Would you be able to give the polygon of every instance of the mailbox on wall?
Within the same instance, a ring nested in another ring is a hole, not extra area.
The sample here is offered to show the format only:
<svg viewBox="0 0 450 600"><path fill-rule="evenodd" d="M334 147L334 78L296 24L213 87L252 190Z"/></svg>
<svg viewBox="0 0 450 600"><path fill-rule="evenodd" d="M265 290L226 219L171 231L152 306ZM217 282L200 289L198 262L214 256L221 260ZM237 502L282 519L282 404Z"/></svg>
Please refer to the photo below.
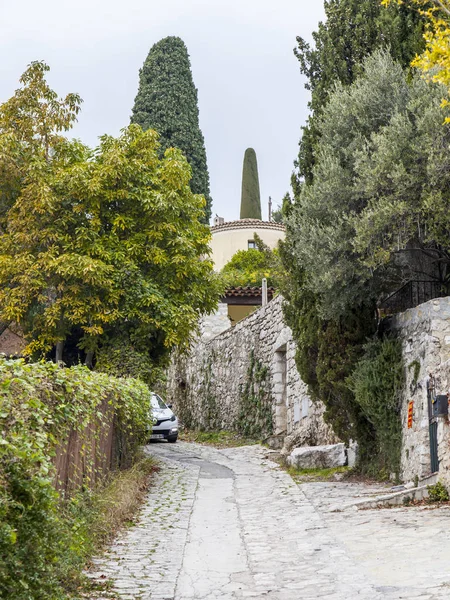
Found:
<svg viewBox="0 0 450 600"><path fill-rule="evenodd" d="M447 395L437 395L433 404L433 416L437 417L440 416L448 416L448 408L449 400Z"/></svg>

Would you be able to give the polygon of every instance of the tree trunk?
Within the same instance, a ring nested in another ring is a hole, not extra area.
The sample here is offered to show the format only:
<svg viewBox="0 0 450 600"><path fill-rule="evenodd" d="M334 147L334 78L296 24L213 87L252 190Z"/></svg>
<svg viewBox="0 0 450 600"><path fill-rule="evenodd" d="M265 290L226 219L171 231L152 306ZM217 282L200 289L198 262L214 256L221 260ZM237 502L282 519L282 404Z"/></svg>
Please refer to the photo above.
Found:
<svg viewBox="0 0 450 600"><path fill-rule="evenodd" d="M56 345L56 348L55 361L57 364L63 361L63 357L64 341L58 341Z"/></svg>
<svg viewBox="0 0 450 600"><path fill-rule="evenodd" d="M88 351L86 354L85 362L85 366L86 366L90 369L94 368L93 367L93 362L94 352L92 351Z"/></svg>

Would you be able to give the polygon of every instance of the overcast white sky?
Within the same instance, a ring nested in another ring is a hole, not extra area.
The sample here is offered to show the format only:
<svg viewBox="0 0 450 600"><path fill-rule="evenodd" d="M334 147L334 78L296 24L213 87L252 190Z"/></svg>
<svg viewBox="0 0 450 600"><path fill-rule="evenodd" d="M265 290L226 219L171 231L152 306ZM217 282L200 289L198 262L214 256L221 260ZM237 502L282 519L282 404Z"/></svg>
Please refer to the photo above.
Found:
<svg viewBox="0 0 450 600"><path fill-rule="evenodd" d="M189 50L194 79L199 94L200 124L205 138L213 201L213 212L230 220L239 218L240 191L243 154L247 147L254 147L258 157L263 213L267 217L267 200L270 195L276 205L288 189L302 124L306 120L308 96L293 53L296 35L309 38L324 15L323 0L154 0L16 0L0 0L0 103L10 97L18 85L18 78L31 60L45 60L51 67L49 81L60 95L77 91L84 100L82 112L72 135L93 146L97 144L97 137L104 133L116 134L128 124L138 84L138 73L152 45L165 36L178 35L184 40Z"/></svg>

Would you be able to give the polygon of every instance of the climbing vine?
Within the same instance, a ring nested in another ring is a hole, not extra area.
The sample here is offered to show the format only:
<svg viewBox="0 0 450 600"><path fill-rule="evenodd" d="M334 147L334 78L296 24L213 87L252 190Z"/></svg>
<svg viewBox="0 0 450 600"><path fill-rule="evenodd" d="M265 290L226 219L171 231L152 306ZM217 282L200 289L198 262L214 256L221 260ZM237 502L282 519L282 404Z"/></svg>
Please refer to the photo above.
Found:
<svg viewBox="0 0 450 600"><path fill-rule="evenodd" d="M212 368L216 358L216 356L213 350L208 356L201 371L201 381L199 390L199 394L201 399L201 410L200 412L202 421L201 428L203 430L217 430L221 428L220 412L217 401L214 389L214 381L213 368Z"/></svg>
<svg viewBox="0 0 450 600"><path fill-rule="evenodd" d="M270 380L268 367L263 364L260 360L256 358L252 349L250 356L250 361L247 373L247 380L241 389L237 427L238 432L246 436L259 439L263 439L271 435L273 431L273 419L272 408L273 404L270 389Z"/></svg>
<svg viewBox="0 0 450 600"><path fill-rule="evenodd" d="M149 419L149 388L140 381L114 378L105 374L95 373L84 367L62 368L52 363L27 364L23 361L0 359L0 557L0 598L13 598L17 600L57 600L64 597L63 580L79 549L76 531L67 528L61 507L69 501L55 490L56 471L54 463L58 447L64 447L70 435L78 434L82 442L80 453L80 462L92 461L94 466L98 457L83 437L85 431L96 432L93 447L97 448L97 436L103 435L108 418L102 407L107 405L114 414L117 438L114 464L119 467L130 463L137 449L144 439ZM86 468L78 489L88 490L93 487L92 470Z"/></svg>
<svg viewBox="0 0 450 600"><path fill-rule="evenodd" d="M228 428L246 437L261 440L271 435L273 429L272 408L273 403L271 393L269 368L256 358L253 350L251 353L245 381L239 385L238 398L233 398L233 407L227 406L228 398L218 397L217 389L218 385L214 369L221 368L215 349L210 348L203 358L201 365L191 378L187 377L185 365L182 358L177 358L177 366L180 373L184 372L184 377L178 380L177 391L177 407L178 415L184 427L197 430L211 432L222 431L225 421ZM234 402L238 400L237 412ZM195 398L190 397L195 389Z"/></svg>

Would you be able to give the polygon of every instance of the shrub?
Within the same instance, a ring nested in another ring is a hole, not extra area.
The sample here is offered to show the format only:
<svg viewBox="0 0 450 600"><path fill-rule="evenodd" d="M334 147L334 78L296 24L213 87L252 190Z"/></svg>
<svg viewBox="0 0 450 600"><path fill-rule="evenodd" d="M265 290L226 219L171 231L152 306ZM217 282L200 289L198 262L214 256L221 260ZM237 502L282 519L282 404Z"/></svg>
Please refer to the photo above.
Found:
<svg viewBox="0 0 450 600"><path fill-rule="evenodd" d="M164 390L166 379L165 369L161 366L156 366L155 362L164 364L164 360L152 360L147 353L137 351L130 342L122 340L121 341L114 340L100 348L96 356L95 371L106 373L113 376L139 379L149 386L154 391Z"/></svg>
<svg viewBox="0 0 450 600"><path fill-rule="evenodd" d="M355 400L375 432L375 438L376 446L374 454L371 459L378 469L385 470L389 473L399 471L401 444L401 429L400 406L401 394L404 383L404 372L401 342L396 338L374 339L364 346L365 353L356 366L352 374L348 379L348 383L355 396Z"/></svg>
<svg viewBox="0 0 450 600"><path fill-rule="evenodd" d="M76 538L64 519L61 504L64 499L56 490L54 459L58 444L65 444L71 431L81 433L94 424L96 435L100 436L107 416L99 409L106 402L114 413L115 425L120 443L115 463L119 467L130 463L143 438L149 415L149 391L146 385L136 380L117 379L98 373L93 373L84 367L62 368L52 363L27 364L23 362L0 359L0 557L0 598L13 598L17 600L42 600L64 598L62 583L65 567L79 551ZM92 470L87 469L88 474L81 482L81 489L87 489L93 485ZM86 446L83 461L96 460L89 456L90 449Z"/></svg>
<svg viewBox="0 0 450 600"><path fill-rule="evenodd" d="M266 245L258 235L254 233L254 240L257 247L246 250L240 250L236 252L228 263L223 268L221 272L221 278L223 283L226 287L243 286L261 286L263 278L266 278L269 286L277 288L283 275L279 252L277 248L273 249Z"/></svg>
<svg viewBox="0 0 450 600"><path fill-rule="evenodd" d="M446 487L440 481L433 485L427 485L428 497L429 502L447 502L450 500L449 493Z"/></svg>

